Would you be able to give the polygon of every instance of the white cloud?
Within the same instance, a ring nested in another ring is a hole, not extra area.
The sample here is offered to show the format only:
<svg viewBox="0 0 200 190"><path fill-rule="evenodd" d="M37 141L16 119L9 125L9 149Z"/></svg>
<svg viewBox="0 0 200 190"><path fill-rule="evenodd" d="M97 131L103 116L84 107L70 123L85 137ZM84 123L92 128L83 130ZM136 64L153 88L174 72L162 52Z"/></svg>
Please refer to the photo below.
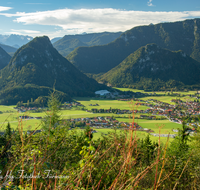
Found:
<svg viewBox="0 0 200 190"><path fill-rule="evenodd" d="M152 0L149 0L147 3L148 6L155 6L152 4Z"/></svg>
<svg viewBox="0 0 200 190"><path fill-rule="evenodd" d="M33 36L31 35L35 36L41 33L39 32L41 31L29 30L22 30L24 29L20 30L11 29L11 32L6 32L6 34L10 34L25 35L29 35Z"/></svg>
<svg viewBox="0 0 200 190"><path fill-rule="evenodd" d="M6 11L11 9L13 8L9 7L0 6L0 13L2 11Z"/></svg>
<svg viewBox="0 0 200 190"><path fill-rule="evenodd" d="M99 32L108 31L110 32L125 31L133 27L141 25L147 25L151 23L155 24L162 22L171 22L183 20L194 17L200 17L200 11L195 11L173 12L157 12L147 11L149 12L141 11L137 11L129 10L131 11L123 10L119 10L110 8L98 9L68 9L67 8L63 9L55 10L51 11L35 12L31 13L19 12L15 13L15 14L1 13L0 14L9 17L16 17L14 21L18 23L22 23L25 25L29 25L34 24L43 25L58 26L62 29L53 34L50 30L49 33L50 37L54 35L82 33L85 32L89 33L92 32Z"/></svg>

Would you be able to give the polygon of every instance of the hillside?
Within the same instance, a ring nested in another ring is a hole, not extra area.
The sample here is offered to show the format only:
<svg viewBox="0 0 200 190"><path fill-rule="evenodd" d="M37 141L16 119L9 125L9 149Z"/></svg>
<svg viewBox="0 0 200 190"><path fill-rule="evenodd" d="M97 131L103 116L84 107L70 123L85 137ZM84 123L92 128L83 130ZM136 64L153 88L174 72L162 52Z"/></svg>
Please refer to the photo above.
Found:
<svg viewBox="0 0 200 190"><path fill-rule="evenodd" d="M8 66L9 61L11 60L11 56L2 48L0 46L0 69L4 68L7 64Z"/></svg>
<svg viewBox="0 0 200 190"><path fill-rule="evenodd" d="M78 39L76 38L72 38L74 39L63 39L58 41L53 44L56 49L57 49L59 53L65 57L66 56L70 53L76 48L82 46L88 46L87 44L82 42Z"/></svg>
<svg viewBox="0 0 200 190"><path fill-rule="evenodd" d="M102 33L93 33L89 34L73 35L66 35L62 38L54 43L53 42L53 46L59 51L59 53L65 57L66 56L74 50L75 48L83 46L89 46L102 45L107 44L113 41L121 35L121 32L114 33L104 32Z"/></svg>
<svg viewBox="0 0 200 190"><path fill-rule="evenodd" d="M145 46L138 49L138 50L131 54L117 66L109 71L99 78L99 80L110 83L111 85L119 87L136 87L142 89L150 90L155 90L171 88L176 87L181 87L185 85L191 85L200 84L200 74L199 76L200 68L200 63L193 59L187 55L182 51L173 52L166 49L160 47L155 44L149 44Z"/></svg>
<svg viewBox="0 0 200 190"><path fill-rule="evenodd" d="M161 48L166 48L173 51L183 50L187 54L197 61L200 61L200 52L199 48L200 44L200 29L200 19L192 19L179 22L169 23L162 23L154 25L145 26L141 26L135 27L128 31L124 33L118 38L113 42L106 45L90 47L80 47L76 49L67 56L67 59L74 64L74 65L85 73L94 73L96 74L108 71L116 66L124 60L128 56L139 48L147 44L154 43L158 44Z"/></svg>
<svg viewBox="0 0 200 190"><path fill-rule="evenodd" d="M13 54L17 51L17 48L3 44L0 44L0 47L4 49L9 55L10 53Z"/></svg>
<svg viewBox="0 0 200 190"><path fill-rule="evenodd" d="M43 89L55 87L55 89L64 93L70 96L84 96L93 95L95 90L101 89L101 85L100 85L94 80L89 78L81 72L66 59L58 53L56 49L52 45L48 37L44 36L45 37L37 37L27 44L18 49L14 56L12 58L8 66L7 66L1 71L2 76L0 80L0 86L1 92L0 99L3 98L3 94L9 94L9 91L16 92L15 88L25 88L24 91L28 88L30 93L23 93L27 96L21 96L25 99L22 101L30 100L35 93L33 88L37 88L36 96L40 94L39 91L41 88L43 96L44 94L48 95L47 90L43 93Z"/></svg>

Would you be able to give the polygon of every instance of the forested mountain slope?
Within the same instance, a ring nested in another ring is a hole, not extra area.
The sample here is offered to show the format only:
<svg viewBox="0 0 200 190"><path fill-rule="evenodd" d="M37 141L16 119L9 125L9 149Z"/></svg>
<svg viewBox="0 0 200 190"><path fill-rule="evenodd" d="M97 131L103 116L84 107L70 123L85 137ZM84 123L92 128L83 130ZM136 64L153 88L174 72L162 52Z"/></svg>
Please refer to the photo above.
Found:
<svg viewBox="0 0 200 190"><path fill-rule="evenodd" d="M155 44L149 44L145 46L138 49L138 50L131 54L117 66L106 73L97 80L99 80L110 83L111 85L119 87L136 87L138 88L155 90L171 88L176 87L181 87L185 85L191 85L200 84L200 63L187 55L182 51L173 52L166 49L160 47Z"/></svg>
<svg viewBox="0 0 200 190"><path fill-rule="evenodd" d="M105 32L101 33L93 33L89 34L73 35L66 35L61 39L52 44L59 52L59 53L65 57L66 56L74 50L75 48L83 46L89 46L102 45L107 44L113 41L120 36L122 32L112 33L108 32Z"/></svg>
<svg viewBox="0 0 200 190"><path fill-rule="evenodd" d="M128 56L139 48L146 45L146 44L155 43L161 47L174 51L182 50L194 59L200 62L200 19L192 19L183 21L171 23L162 23L154 25L142 26L135 27L122 34L121 36L114 41L106 45L90 47L80 47L76 49L71 53L66 58L75 65L79 69L86 73L94 73L96 74L108 71L116 66L124 60Z"/></svg>
<svg viewBox="0 0 200 190"><path fill-rule="evenodd" d="M9 61L11 60L11 56L2 48L0 46L0 69L4 68L7 64L8 66Z"/></svg>
<svg viewBox="0 0 200 190"><path fill-rule="evenodd" d="M79 96L92 95L94 91L99 89L102 87L93 79L89 78L81 72L65 58L59 54L57 50L53 47L48 37L44 36L45 37L37 37L27 44L18 49L8 65L1 71L0 86L1 92L0 99L4 99L10 97L8 101L13 101L14 104L17 101L21 101L20 98L23 98L24 101L29 100L34 96L36 99L40 94L44 95L48 95L49 91L45 89L55 87L55 89L61 92L66 94L66 96ZM17 93L16 88L20 88Z"/></svg>

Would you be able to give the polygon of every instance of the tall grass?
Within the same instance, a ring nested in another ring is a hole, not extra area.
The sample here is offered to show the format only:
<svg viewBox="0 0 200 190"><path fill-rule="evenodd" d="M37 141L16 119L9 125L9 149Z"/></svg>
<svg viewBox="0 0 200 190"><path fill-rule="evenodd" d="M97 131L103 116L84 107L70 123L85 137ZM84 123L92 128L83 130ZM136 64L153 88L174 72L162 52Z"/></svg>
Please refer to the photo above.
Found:
<svg viewBox="0 0 200 190"><path fill-rule="evenodd" d="M13 133L10 139L7 139L7 146L2 147L0 158L2 164L4 160L4 167L1 174L3 177L0 182L2 189L63 189L72 190L70 189L100 190L104 189L109 190L152 189L197 189L199 176L197 174L193 179L189 173L196 162L191 162L194 158L192 153L183 159L180 155L174 153L174 157L170 154L169 137L165 145L161 145L160 138L157 144L147 143L137 137L137 132L134 126L134 113L131 118L132 124L128 131L120 134L114 132L98 140L93 140L88 138L82 134L78 134L75 130L70 132L67 123L61 123L57 128L53 128L50 124L48 130L34 135L35 131L30 134L23 134L23 121L19 119L18 126L18 130ZM188 177L188 182L184 188L180 183ZM11 149L7 149L8 143L12 143ZM184 176L185 171L187 175ZM189 188L188 183L191 184Z"/></svg>

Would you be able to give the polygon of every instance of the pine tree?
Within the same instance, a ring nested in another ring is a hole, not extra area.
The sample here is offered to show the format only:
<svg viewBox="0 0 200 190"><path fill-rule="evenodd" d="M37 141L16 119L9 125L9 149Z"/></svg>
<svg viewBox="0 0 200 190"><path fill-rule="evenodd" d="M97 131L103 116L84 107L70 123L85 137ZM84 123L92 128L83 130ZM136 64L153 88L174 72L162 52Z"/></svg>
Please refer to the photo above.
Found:
<svg viewBox="0 0 200 190"><path fill-rule="evenodd" d="M47 105L48 103L48 108L49 112L45 113L48 115L44 118L43 123L43 129L48 131L50 127L51 130L52 129L56 128L56 127L59 123L61 119L60 120L60 115L59 115L61 103L58 96L55 92L55 89L49 96L48 102Z"/></svg>
<svg viewBox="0 0 200 190"><path fill-rule="evenodd" d="M6 127L5 134L4 133L5 138L8 142L9 139L10 141L11 139L12 134L11 129L9 121Z"/></svg>
<svg viewBox="0 0 200 190"><path fill-rule="evenodd" d="M152 159L153 153L155 147L153 145L149 135L147 135L143 142L143 148L144 158L144 162L148 165L150 165Z"/></svg>
<svg viewBox="0 0 200 190"><path fill-rule="evenodd" d="M188 148L188 144L187 143L189 140L189 132L187 132L187 127L185 123L185 121L183 121L182 124L182 130L179 130L178 136L180 143L180 147L178 148L183 149L187 149Z"/></svg>

